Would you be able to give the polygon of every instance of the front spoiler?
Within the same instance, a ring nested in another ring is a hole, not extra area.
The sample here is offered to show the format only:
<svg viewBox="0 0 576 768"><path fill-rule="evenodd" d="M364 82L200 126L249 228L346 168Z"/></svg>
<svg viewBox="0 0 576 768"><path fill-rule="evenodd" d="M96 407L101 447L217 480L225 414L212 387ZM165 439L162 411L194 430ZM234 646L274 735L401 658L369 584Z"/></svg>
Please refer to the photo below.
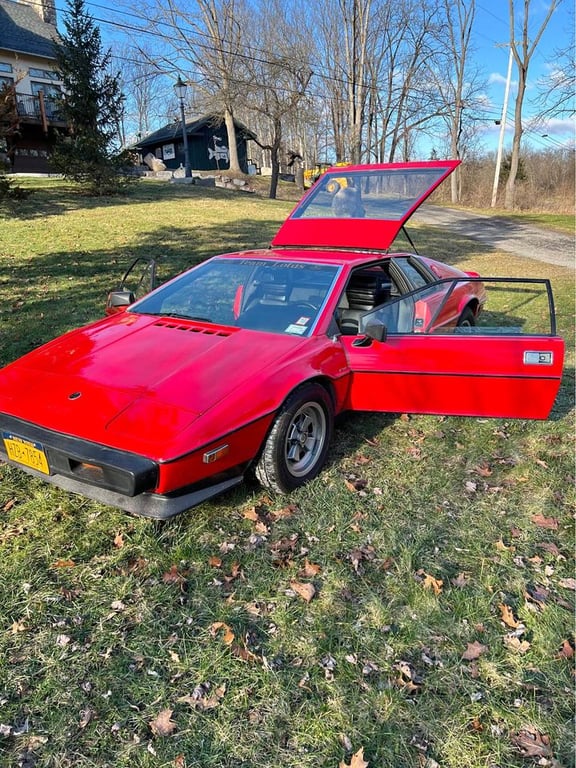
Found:
<svg viewBox="0 0 576 768"><path fill-rule="evenodd" d="M26 472L67 491L75 493L113 507L121 509L136 515L161 520L166 520L238 485L244 480L242 475L236 476L207 487L195 490L191 490L180 495L163 495L151 493L145 493L132 497L125 496L106 489L80 482L64 476L56 475L47 476L34 470L23 468ZM20 465L8 462L13 466L23 469ZM6 459L5 455L0 453L1 458Z"/></svg>
<svg viewBox="0 0 576 768"><path fill-rule="evenodd" d="M221 474L165 495L151 492L156 483L158 465L152 460L122 451L111 449L76 438L58 434L15 418L2 414L0 418L0 459L13 466L41 480L66 490L137 515L161 520L168 519L217 495L242 483L244 467L237 467L226 474ZM1 436L3 430L9 430L29 440L41 442L48 456L52 474L48 475L8 459ZM106 477L98 484L74 476L71 462L84 462L96 463L105 469Z"/></svg>
<svg viewBox="0 0 576 768"><path fill-rule="evenodd" d="M16 467L37 478L70 492L76 493L107 505L141 516L161 520L166 520L238 485L243 481L243 475L238 475L203 488L190 490L177 495L163 495L151 493L143 493L137 496L129 497L107 489L81 482L65 476L55 474L48 476L35 470L24 467L8 460L7 455L0 450L0 458L12 466Z"/></svg>

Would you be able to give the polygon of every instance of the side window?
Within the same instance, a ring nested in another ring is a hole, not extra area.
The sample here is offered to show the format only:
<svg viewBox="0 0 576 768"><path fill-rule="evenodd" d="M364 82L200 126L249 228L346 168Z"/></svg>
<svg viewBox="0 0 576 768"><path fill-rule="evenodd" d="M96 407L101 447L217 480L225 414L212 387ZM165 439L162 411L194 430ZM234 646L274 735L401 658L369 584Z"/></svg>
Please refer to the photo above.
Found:
<svg viewBox="0 0 576 768"><path fill-rule="evenodd" d="M395 266L399 268L405 276L411 285L415 288L420 288L428 284L429 282L419 270L406 258L396 258L394 261Z"/></svg>
<svg viewBox="0 0 576 768"><path fill-rule="evenodd" d="M556 331L551 287L548 280L503 278L464 278L444 280L428 285L362 315L360 326L360 334L372 323L382 324L386 327L388 335L403 334L453 334L490 336L499 335L517 336L536 335L554 335Z"/></svg>
<svg viewBox="0 0 576 768"><path fill-rule="evenodd" d="M340 299L336 319L342 333L346 335L357 335L360 331L360 322L363 314L383 305L391 300L393 285L387 272L380 264L355 270L351 275L344 291Z"/></svg>

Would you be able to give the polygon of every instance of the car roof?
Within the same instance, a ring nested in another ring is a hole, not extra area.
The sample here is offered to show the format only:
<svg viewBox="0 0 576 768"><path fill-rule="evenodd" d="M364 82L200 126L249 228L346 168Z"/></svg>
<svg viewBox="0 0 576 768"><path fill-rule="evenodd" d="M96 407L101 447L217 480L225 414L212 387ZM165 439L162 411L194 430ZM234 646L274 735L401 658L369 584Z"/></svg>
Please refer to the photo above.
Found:
<svg viewBox="0 0 576 768"><path fill-rule="evenodd" d="M460 164L459 160L437 160L387 164L334 167L325 172L297 204L272 241L272 246L339 249L380 250L388 249L403 226L434 189Z"/></svg>

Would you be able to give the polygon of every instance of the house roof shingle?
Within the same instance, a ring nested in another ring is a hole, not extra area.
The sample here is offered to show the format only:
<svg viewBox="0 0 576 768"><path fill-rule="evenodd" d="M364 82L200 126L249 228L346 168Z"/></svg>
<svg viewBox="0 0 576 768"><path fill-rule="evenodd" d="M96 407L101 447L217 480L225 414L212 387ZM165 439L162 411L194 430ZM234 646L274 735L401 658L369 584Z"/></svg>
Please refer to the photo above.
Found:
<svg viewBox="0 0 576 768"><path fill-rule="evenodd" d="M50 59L55 59L53 40L59 36L55 25L44 22L33 8L25 4L11 0L0 0L0 50L13 51L30 54Z"/></svg>
<svg viewBox="0 0 576 768"><path fill-rule="evenodd" d="M157 145L161 143L179 140L182 136L182 125L181 121L176 121L166 125L152 133L147 135L133 145L136 148L143 148ZM186 132L189 136L195 133L206 124L214 121L214 116L204 116L186 120ZM249 129L237 120L234 120L237 129L247 139L255 138L255 134ZM218 122L222 122L221 117Z"/></svg>

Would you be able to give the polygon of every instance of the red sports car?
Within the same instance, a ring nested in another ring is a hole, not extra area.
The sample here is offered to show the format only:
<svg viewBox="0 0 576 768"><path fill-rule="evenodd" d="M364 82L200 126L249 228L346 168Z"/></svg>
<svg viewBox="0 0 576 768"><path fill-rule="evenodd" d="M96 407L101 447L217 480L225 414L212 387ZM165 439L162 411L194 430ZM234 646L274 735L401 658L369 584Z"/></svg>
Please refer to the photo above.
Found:
<svg viewBox="0 0 576 768"><path fill-rule="evenodd" d="M268 248L215 256L136 300L128 290L118 290L109 296L108 317L56 339L0 370L0 456L46 481L128 511L165 519L237 484L250 469L265 487L287 493L319 474L325 461L336 414L350 410L546 419L560 385L564 343L556 335L552 294L548 281L485 278L412 253L390 253L391 243L420 204L457 165L455 160L336 168L324 174L296 206Z"/></svg>

